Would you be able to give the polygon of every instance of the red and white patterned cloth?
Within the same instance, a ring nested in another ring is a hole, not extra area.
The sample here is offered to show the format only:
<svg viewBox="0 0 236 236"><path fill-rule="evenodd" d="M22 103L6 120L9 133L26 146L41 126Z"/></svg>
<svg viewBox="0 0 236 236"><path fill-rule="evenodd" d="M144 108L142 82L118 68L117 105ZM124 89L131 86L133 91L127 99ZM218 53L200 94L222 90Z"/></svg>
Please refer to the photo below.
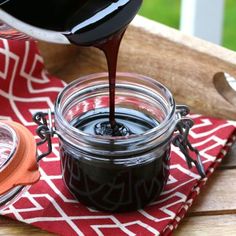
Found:
<svg viewBox="0 0 236 236"><path fill-rule="evenodd" d="M41 180L30 188L15 204L0 212L1 214L61 235L146 235L170 235L184 216L205 183L227 152L235 136L236 122L216 119L199 115L192 115L195 124L190 133L191 141L201 152L202 159L207 173L207 178L200 180L195 168L190 171L186 165L184 157L176 147L172 147L172 153L169 180L159 200L144 209L135 212L118 214L108 214L92 210L75 201L62 182L59 157L57 139L53 143L53 153L48 157L43 159L40 164ZM53 107L58 93L64 86L63 82L48 74L44 68L43 61L37 50L36 44L32 42L19 42L0 40L0 119L10 119L21 123L34 133L35 125L32 121L32 113Z"/></svg>

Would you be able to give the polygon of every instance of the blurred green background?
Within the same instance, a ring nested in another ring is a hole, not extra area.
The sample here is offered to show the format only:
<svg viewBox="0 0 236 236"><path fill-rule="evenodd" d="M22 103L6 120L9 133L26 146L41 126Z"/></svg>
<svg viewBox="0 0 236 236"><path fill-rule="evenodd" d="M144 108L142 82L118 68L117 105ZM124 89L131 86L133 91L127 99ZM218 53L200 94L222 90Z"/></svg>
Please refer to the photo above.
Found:
<svg viewBox="0 0 236 236"><path fill-rule="evenodd" d="M139 14L147 17L169 26L179 29L180 15L180 8L181 0L145 0ZM225 7L224 26L224 30L223 34L222 45L232 50L236 50L236 0L225 0Z"/></svg>

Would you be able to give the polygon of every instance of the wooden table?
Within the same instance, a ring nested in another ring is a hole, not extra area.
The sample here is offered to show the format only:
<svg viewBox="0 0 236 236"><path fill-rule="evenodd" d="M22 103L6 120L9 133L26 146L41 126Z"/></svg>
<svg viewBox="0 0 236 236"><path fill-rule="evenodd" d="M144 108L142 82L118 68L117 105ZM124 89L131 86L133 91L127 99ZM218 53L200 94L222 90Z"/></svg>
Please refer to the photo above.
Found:
<svg viewBox="0 0 236 236"><path fill-rule="evenodd" d="M223 94L219 93L214 85L213 77L215 73L222 71L227 72L236 77L236 53L223 48L189 36L184 35L175 30L139 17L137 17L129 29L123 42L120 54L119 70L132 71L148 75L159 80L167 86L173 93L178 103L183 103L189 105L192 111L214 116L236 120L236 105L235 100L236 94L231 91L227 91ZM187 235L227 236L236 235L236 143L231 152L225 159L222 165L216 171L202 190L200 195L186 217L175 232L174 235L178 236ZM57 45L50 45L40 42L39 47L44 58L48 70L68 82L81 75L99 71L105 71L106 67L104 59L99 52L93 49L79 49L72 47L68 47ZM27 225L0 216L0 235L52 235L28 225Z"/></svg>

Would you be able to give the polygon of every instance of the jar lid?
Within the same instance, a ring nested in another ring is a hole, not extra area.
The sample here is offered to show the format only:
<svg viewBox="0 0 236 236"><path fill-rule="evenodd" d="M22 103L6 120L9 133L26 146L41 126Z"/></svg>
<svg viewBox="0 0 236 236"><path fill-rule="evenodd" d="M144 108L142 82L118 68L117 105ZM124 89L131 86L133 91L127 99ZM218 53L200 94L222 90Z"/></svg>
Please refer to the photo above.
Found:
<svg viewBox="0 0 236 236"><path fill-rule="evenodd" d="M33 184L39 180L40 175L36 158L36 143L34 137L28 129L21 125L15 122L9 121L1 121L0 124L0 195L7 194L11 191L14 191L14 188L19 188L19 186L24 186Z"/></svg>

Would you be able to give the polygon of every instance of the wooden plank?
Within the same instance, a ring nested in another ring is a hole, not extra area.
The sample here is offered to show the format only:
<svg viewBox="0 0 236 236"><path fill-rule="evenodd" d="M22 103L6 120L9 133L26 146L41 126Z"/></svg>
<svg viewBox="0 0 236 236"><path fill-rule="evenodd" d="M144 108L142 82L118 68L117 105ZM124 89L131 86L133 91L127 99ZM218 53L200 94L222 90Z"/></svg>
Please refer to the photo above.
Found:
<svg viewBox="0 0 236 236"><path fill-rule="evenodd" d="M183 221L179 226L175 232L174 230L173 236L183 236L187 235L196 236L231 236L236 234L236 215L218 215L216 216L212 216L190 217L186 217Z"/></svg>
<svg viewBox="0 0 236 236"><path fill-rule="evenodd" d="M235 168L236 170L236 141L231 148L230 151L224 159L222 163L219 168L220 169L231 169Z"/></svg>
<svg viewBox="0 0 236 236"><path fill-rule="evenodd" d="M236 229L236 215L218 215L214 216L209 216L187 217L183 219L178 228L174 231L173 236L182 236L186 235L197 236L201 235L202 236L223 236L221 235L228 236L235 235ZM28 225L20 223L16 223L11 221L2 225L2 218L0 218L0 235L6 236L10 236L21 235L28 236L32 235L37 236L45 235L46 236L50 236L54 235Z"/></svg>
<svg viewBox="0 0 236 236"><path fill-rule="evenodd" d="M234 201L236 194L235 181L236 183L236 168L231 170L217 170L213 175L208 181L206 185L202 188L201 192L193 206L190 209L190 216L203 215L229 214L233 213L236 214L236 201Z"/></svg>
<svg viewBox="0 0 236 236"><path fill-rule="evenodd" d="M216 89L213 82L213 77L216 73L221 71L226 72L236 77L236 53L216 45L184 34L178 31L138 16L129 28L121 45L118 70L134 72L146 75L158 80L167 86L172 92L177 102L189 105L193 112L197 112L213 116L222 117L236 120L236 113L235 106L225 99ZM79 48L60 45L55 45L44 43L39 43L39 47L49 71L67 81L71 81L82 75L102 71L107 71L105 59L101 52L93 48Z"/></svg>
<svg viewBox="0 0 236 236"><path fill-rule="evenodd" d="M52 234L37 228L30 225L24 224L23 223L11 220L5 217L0 216L0 236L10 236L21 235L28 236L32 235L37 236L43 236L41 235L47 236L51 236L56 234Z"/></svg>

